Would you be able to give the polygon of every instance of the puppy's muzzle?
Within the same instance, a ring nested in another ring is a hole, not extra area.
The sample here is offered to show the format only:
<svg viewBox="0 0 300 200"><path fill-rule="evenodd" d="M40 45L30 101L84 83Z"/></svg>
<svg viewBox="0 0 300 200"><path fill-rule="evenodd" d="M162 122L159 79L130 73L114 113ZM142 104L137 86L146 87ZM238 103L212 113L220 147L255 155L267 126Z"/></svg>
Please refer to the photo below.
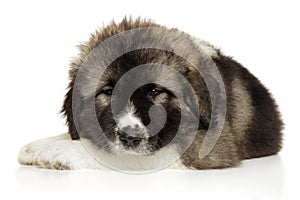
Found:
<svg viewBox="0 0 300 200"><path fill-rule="evenodd" d="M147 131L144 129L139 127L135 127L133 128L129 126L125 127L118 131L119 139L122 143L124 146L134 148L138 146L144 138L145 139L146 139L146 135Z"/></svg>

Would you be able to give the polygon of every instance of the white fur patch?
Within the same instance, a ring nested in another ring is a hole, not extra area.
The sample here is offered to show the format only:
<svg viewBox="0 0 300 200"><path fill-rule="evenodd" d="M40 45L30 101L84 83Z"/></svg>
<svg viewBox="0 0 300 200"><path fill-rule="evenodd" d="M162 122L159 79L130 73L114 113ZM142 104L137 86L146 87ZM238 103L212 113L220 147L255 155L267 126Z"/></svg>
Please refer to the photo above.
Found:
<svg viewBox="0 0 300 200"><path fill-rule="evenodd" d="M174 158L179 156L177 152L177 148L173 145L166 148L161 149L154 154L146 156L134 153L129 152L116 155L112 155L100 149L94 145L89 141L84 139L84 144L88 144L89 148L89 151L93 153L97 158L101 158L100 161L105 163L109 165L113 168L119 170L129 172L148 172L158 170L165 168L172 169L188 169L182 163L179 159L177 161L170 165L170 161Z"/></svg>
<svg viewBox="0 0 300 200"><path fill-rule="evenodd" d="M121 129L127 127L135 128L138 127L144 129L145 127L142 122L140 118L136 117L135 113L136 111L136 110L133 104L130 103L125 110L123 114L122 113L118 119L118 127Z"/></svg>
<svg viewBox="0 0 300 200"><path fill-rule="evenodd" d="M172 169L185 170L189 170L189 168L183 164L181 160L179 158L178 160L169 166L168 167L167 169Z"/></svg>
<svg viewBox="0 0 300 200"><path fill-rule="evenodd" d="M79 140L72 140L68 134L63 134L58 136L42 139L31 143L23 147L20 151L18 159L20 164L38 166L43 168L64 170L75 169L110 169L99 162L87 151ZM131 171L135 170L143 172L143 170L150 171L164 167L164 163L168 163L164 159L168 159L169 155L176 155L176 148L169 147L157 154L145 156L130 154L112 155L103 151L88 141L83 140L84 145L88 148L88 150L98 157L104 162L110 163L114 163L114 166L119 166L119 170ZM178 159L176 162L168 167L170 169L187 169Z"/></svg>
<svg viewBox="0 0 300 200"><path fill-rule="evenodd" d="M191 36L192 41L193 41L196 46L200 51L205 53L206 54L211 57L218 57L218 54L216 50L212 45L207 42L203 40L201 40L195 37Z"/></svg>
<svg viewBox="0 0 300 200"><path fill-rule="evenodd" d="M18 160L20 164L29 165L34 165L45 168L54 169L62 169L60 170L69 169L103 169L107 168L103 166L92 157L83 146L79 140L72 140L68 134L63 134L58 136L42 139L31 143L25 146L21 149L19 153Z"/></svg>

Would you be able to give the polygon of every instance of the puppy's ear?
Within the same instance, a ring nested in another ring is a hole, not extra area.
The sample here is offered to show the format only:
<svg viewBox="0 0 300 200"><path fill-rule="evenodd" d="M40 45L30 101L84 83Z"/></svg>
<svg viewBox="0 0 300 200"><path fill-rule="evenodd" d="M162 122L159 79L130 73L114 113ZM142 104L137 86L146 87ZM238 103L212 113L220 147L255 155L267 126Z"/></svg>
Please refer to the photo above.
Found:
<svg viewBox="0 0 300 200"><path fill-rule="evenodd" d="M199 100L198 104L199 102L200 120L200 124L201 124L206 128L208 128L210 123L211 117L211 101L210 94L206 85L203 79L201 78L200 77L199 83L198 96Z"/></svg>
<svg viewBox="0 0 300 200"><path fill-rule="evenodd" d="M188 73L189 80L197 96L198 100L199 110L200 114L199 121L200 128L208 128L210 123L211 117L211 100L209 91L205 83L205 82L198 72L194 71L192 71Z"/></svg>
<svg viewBox="0 0 300 200"><path fill-rule="evenodd" d="M64 102L62 107L61 112L64 116L66 119L66 123L68 126L69 134L70 134L72 139L75 140L79 139L79 136L77 131L75 125L73 117L72 104L72 99L73 87L73 83L71 82L69 86L68 91L65 96Z"/></svg>

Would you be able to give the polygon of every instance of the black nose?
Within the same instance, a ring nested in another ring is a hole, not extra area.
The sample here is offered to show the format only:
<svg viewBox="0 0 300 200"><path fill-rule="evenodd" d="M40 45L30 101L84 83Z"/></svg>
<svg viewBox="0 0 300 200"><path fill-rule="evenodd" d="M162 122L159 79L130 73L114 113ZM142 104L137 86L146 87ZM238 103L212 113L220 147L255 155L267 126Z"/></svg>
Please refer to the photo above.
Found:
<svg viewBox="0 0 300 200"><path fill-rule="evenodd" d="M131 147L136 147L141 142L142 138L136 137L130 135L125 132L119 132L119 138L121 142L122 142L124 146Z"/></svg>

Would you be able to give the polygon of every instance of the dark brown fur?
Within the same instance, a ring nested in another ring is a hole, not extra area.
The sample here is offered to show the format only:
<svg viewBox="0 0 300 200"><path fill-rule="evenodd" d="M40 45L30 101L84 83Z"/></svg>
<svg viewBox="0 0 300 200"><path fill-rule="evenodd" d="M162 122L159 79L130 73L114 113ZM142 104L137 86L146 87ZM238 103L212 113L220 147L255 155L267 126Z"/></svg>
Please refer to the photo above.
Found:
<svg viewBox="0 0 300 200"><path fill-rule="evenodd" d="M226 122L222 134L214 148L210 154L201 160L194 154L197 154L206 132L205 130L200 130L197 135L195 141L182 157L183 163L188 166L191 166L197 169L222 168L236 166L241 160L277 154L280 150L282 146L282 135L281 131L283 126L277 107L271 95L258 79L253 76L249 71L231 58L223 55L219 51L219 57L214 59L222 75L222 77L225 83L227 94L227 111ZM241 124L234 120L234 109L239 102L234 102L235 95L232 89L234 79L240 80L241 85L236 85L239 87L244 88L249 95L251 102L251 108L247 107L243 107L237 111L245 115L251 109L253 113L250 121L246 122L247 126L241 128L244 129L244 133L239 132Z"/></svg>

